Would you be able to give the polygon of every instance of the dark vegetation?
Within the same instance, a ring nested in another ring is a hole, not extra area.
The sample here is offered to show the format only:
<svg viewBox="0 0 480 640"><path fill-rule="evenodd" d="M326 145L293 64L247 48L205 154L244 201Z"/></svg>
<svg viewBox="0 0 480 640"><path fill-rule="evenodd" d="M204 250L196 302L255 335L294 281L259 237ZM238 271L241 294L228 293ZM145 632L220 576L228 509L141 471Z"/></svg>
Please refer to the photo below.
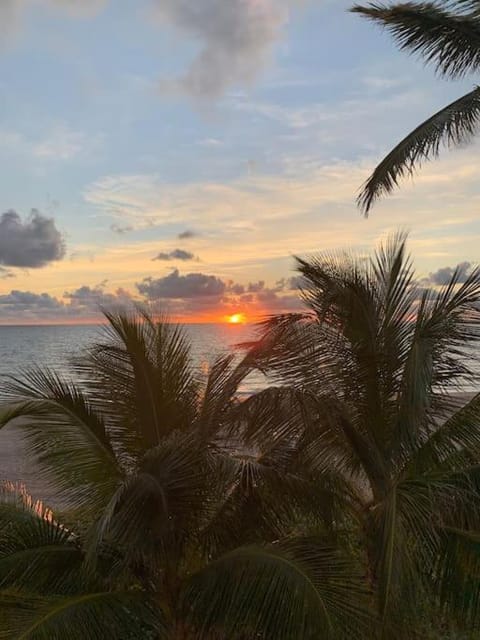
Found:
<svg viewBox="0 0 480 640"><path fill-rule="evenodd" d="M439 292L419 288L401 236L392 239L370 259L341 254L298 261L306 313L272 318L259 328L259 337L241 359L230 354L214 362L206 379L200 379L190 357L190 346L182 330L143 311L105 313L108 322L103 339L73 365L71 381L47 369L29 371L4 387L0 423L4 429L19 418L32 460L56 490L62 512L54 513L7 485L0 495L0 638L11 640L133 640L137 639L212 640L416 639L479 638L480 627L480 394L461 404L453 393L478 382L473 369L480 332L480 270L460 283L458 272ZM236 392L244 377L255 367L267 373L273 385L241 402Z"/></svg>

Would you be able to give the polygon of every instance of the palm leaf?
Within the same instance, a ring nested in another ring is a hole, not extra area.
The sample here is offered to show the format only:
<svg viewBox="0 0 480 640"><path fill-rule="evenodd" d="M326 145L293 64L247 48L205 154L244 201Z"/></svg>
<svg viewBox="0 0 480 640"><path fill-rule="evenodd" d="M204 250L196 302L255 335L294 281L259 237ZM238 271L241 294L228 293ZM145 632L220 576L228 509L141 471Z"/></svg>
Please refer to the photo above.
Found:
<svg viewBox="0 0 480 640"><path fill-rule="evenodd" d="M140 310L133 314L104 312L109 324L105 329L105 338L90 350L89 354L76 363L76 368L85 380L91 395L95 397L100 411L105 417L109 430L125 456L133 463L144 454L146 450L159 444L162 438L177 429L184 429L189 425L197 410L198 394L190 356L190 344L183 330L161 318L157 321L146 312Z"/></svg>
<svg viewBox="0 0 480 640"><path fill-rule="evenodd" d="M161 570L168 564L178 567L185 544L196 533L201 512L208 507L205 503L207 483L206 471L206 454L199 441L185 436L171 436L155 448L149 451L136 472L129 475L114 495L90 533L87 546L90 562L97 562L104 546L113 546L120 556L118 564L128 567L141 567L145 576L152 575Z"/></svg>
<svg viewBox="0 0 480 640"><path fill-rule="evenodd" d="M225 429L229 421L229 415L238 403L238 395L239 386L251 370L251 366L248 355L242 359L239 363L235 364L236 354L230 354L218 358L209 369L202 396L201 408L197 420L197 426L206 437L211 437Z"/></svg>
<svg viewBox="0 0 480 640"><path fill-rule="evenodd" d="M480 115L480 88L474 90L461 97L439 111L425 121L410 133L399 143L388 154L375 169L364 185L358 199L359 205L367 215L376 200L385 194L391 193L403 177L413 175L416 169L420 167L422 162L438 156L442 145L449 147L457 146L470 141L476 133Z"/></svg>
<svg viewBox="0 0 480 640"><path fill-rule="evenodd" d="M461 390L463 385L475 382L476 374L470 363L470 354L480 337L480 314L478 305L480 298L480 270L474 269L464 282L460 283L460 272L458 268L448 283L438 292L428 290L424 292L412 326L413 332L405 364L401 385L398 391L398 413L396 427L393 434L391 452L392 460L404 464L438 427L439 423L453 410L453 404L448 394Z"/></svg>
<svg viewBox="0 0 480 640"><path fill-rule="evenodd" d="M455 78L477 70L480 65L480 23L477 4L477 13L453 12L457 3L451 2L449 7L443 7L437 2L404 2L390 5L371 3L365 6L354 5L351 11L382 25L393 37L400 48L421 56L428 63L432 63L441 74ZM467 3L463 3L463 9L467 8ZM470 0L473 7L475 3Z"/></svg>
<svg viewBox="0 0 480 640"><path fill-rule="evenodd" d="M54 594L76 592L88 583L87 574L82 570L83 554L74 536L67 528L56 522L51 511L40 503L32 500L30 496L23 491L6 486L0 493L0 589L13 588Z"/></svg>
<svg viewBox="0 0 480 640"><path fill-rule="evenodd" d="M450 616L454 617L460 624L461 628L467 630L472 633L480 631L480 532L451 528L445 528L442 549L435 567L434 579L437 583L440 597Z"/></svg>
<svg viewBox="0 0 480 640"><path fill-rule="evenodd" d="M101 592L83 594L66 598L51 599L31 596L10 592L2 592L0 596L0 618L2 622L0 630L0 638L7 640L100 640L116 640L120 638L127 640L144 640L148 638L166 638L166 626L160 609L142 594Z"/></svg>
<svg viewBox="0 0 480 640"><path fill-rule="evenodd" d="M235 638L236 634L275 640L293 640L313 637L336 638L360 637L373 622L369 612L368 593L364 586L362 571L352 560L326 544L313 539L298 539L268 547L248 547L239 549L210 564L207 568L193 576L186 588L183 599L186 616L194 621L204 633L217 626L223 628L227 637Z"/></svg>
<svg viewBox="0 0 480 640"><path fill-rule="evenodd" d="M299 531L299 514L305 515L303 508L309 500L318 504L319 500L313 486L308 486L308 481L300 473L296 473L292 458L296 455L294 444L285 439L261 447L250 444L241 446L229 454L215 453L211 467L211 477L216 486L209 494L210 503L205 510L205 522L199 533L200 542L210 557L215 557L241 544L252 543L260 539L269 540L290 535L293 530Z"/></svg>
<svg viewBox="0 0 480 640"><path fill-rule="evenodd" d="M18 419L33 459L39 466L39 471L48 481L52 482L55 490L66 504L87 505L92 509L100 508L114 491L122 474L101 417L91 406L87 398L75 385L68 383L49 371L34 370L24 373L24 380L13 379L4 386L12 403L0 409L0 428Z"/></svg>
<svg viewBox="0 0 480 640"><path fill-rule="evenodd" d="M369 551L371 578L377 588L379 612L381 617L384 637L414 637L419 625L419 615L418 598L425 591L421 567L433 562L439 547L439 537L437 532L435 516L438 511L438 507L433 490L434 482L423 481L419 479L400 483L392 488L381 502L371 509L365 543ZM441 483L437 488L437 494L444 488Z"/></svg>
<svg viewBox="0 0 480 640"><path fill-rule="evenodd" d="M455 411L443 424L439 426L422 446L414 454L410 460L410 466L418 472L432 471L436 469L445 471L453 461L456 469L460 469L466 464L471 464L480 459L480 394L476 394L469 402Z"/></svg>

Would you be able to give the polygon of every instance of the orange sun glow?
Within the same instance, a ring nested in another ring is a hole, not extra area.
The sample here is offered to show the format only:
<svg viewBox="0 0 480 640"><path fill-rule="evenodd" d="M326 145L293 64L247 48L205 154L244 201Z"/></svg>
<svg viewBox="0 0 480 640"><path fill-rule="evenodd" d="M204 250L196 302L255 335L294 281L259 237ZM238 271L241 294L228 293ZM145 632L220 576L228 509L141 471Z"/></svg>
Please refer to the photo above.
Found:
<svg viewBox="0 0 480 640"><path fill-rule="evenodd" d="M241 313L235 313L235 314L228 316L227 321L231 324L241 324L245 322L246 320L245 315Z"/></svg>

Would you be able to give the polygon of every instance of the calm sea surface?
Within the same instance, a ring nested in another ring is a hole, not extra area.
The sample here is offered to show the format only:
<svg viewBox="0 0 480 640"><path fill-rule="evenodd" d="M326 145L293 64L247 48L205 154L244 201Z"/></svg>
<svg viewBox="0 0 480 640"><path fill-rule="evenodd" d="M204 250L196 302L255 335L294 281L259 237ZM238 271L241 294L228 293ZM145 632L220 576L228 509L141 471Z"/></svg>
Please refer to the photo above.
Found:
<svg viewBox="0 0 480 640"><path fill-rule="evenodd" d="M10 375L21 376L21 371L34 365L45 366L64 374L68 372L68 364L71 357L77 355L102 336L102 326L0 326L0 384L2 377ZM185 326L191 339L194 364L203 372L216 356L226 353L237 344L253 338L254 334L253 329L247 325L207 324ZM244 382L241 392L251 393L265 386L263 378L260 374L252 374Z"/></svg>

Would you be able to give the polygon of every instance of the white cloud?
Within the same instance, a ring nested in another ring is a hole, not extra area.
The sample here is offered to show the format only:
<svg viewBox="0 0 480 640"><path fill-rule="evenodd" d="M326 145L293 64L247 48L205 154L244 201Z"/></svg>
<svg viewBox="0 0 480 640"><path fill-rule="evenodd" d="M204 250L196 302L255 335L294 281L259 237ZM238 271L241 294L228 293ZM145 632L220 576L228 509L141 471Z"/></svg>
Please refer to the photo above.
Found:
<svg viewBox="0 0 480 640"><path fill-rule="evenodd" d="M326 102L313 103L305 106L294 107L268 102L253 101L243 96L238 96L229 99L228 104L235 110L261 117L278 123L283 126L293 129L299 129L316 128L323 125L322 138L331 130L333 124L336 128L331 134L336 135L346 131L350 134L367 119L378 118L385 120L385 113L391 115L393 111L401 115L406 109L412 110L425 103L428 98L428 92L418 87L405 89L402 84L392 84L395 90L393 93L379 96L368 94L351 95L341 100L336 100L334 104Z"/></svg>
<svg viewBox="0 0 480 640"><path fill-rule="evenodd" d="M86 142L86 137L83 133L71 130L67 127L63 125L54 128L47 138L33 145L33 155L40 158L68 160L82 152Z"/></svg>
<svg viewBox="0 0 480 640"><path fill-rule="evenodd" d="M169 226L173 223L196 229L202 234L195 242L195 251L201 255L204 264L226 273L248 268L251 275L255 265L266 267L268 261L283 260L286 265L291 254L352 246L371 246L382 236L401 227L414 230L411 243L412 251L418 254L426 270L436 268L439 254L452 261L475 260L480 232L480 194L478 189L476 152L475 148L467 152L447 154L442 160L426 166L413 184L405 183L395 195L380 202L374 210L369 220L364 220L355 206L355 195L373 166L373 158L361 162L322 164L310 158L287 159L283 173L276 175L257 174L222 183L211 182L179 184L166 184L158 176L150 175L105 177L90 186L85 194L86 200L97 207L100 213L137 228ZM457 228L452 235L452 225Z"/></svg>
<svg viewBox="0 0 480 640"><path fill-rule="evenodd" d="M41 137L33 138L19 131L0 130L0 151L8 151L8 155L14 154L42 160L55 161L68 161L86 152L90 153L97 149L103 140L101 136L89 136L83 132L74 130L64 123L58 123L45 130Z"/></svg>

